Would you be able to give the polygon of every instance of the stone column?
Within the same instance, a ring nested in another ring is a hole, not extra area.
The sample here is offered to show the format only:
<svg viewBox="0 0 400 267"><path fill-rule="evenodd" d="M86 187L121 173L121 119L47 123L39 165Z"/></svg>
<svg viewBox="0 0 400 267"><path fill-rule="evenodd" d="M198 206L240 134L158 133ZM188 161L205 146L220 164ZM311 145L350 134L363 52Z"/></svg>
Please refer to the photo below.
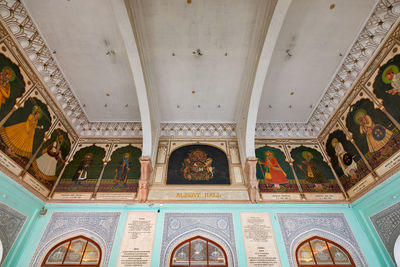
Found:
<svg viewBox="0 0 400 267"><path fill-rule="evenodd" d="M139 159L141 166L141 175L139 181L139 185L137 197L138 202L143 203L147 201L148 193L149 193L150 181L150 176L153 170L150 157L142 157Z"/></svg>
<svg viewBox="0 0 400 267"><path fill-rule="evenodd" d="M258 162L258 158L247 158L245 165L245 173L248 190L249 196L251 203L257 203L260 199L259 189L257 176L256 175L256 167Z"/></svg>

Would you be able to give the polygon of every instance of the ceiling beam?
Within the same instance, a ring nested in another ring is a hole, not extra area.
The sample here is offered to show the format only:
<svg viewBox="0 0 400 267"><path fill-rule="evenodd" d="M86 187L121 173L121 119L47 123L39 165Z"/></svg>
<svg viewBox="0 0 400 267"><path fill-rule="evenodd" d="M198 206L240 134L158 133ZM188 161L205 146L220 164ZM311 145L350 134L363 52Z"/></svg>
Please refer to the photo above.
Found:
<svg viewBox="0 0 400 267"><path fill-rule="evenodd" d="M149 97L148 89L146 85L144 71L142 67L142 64L138 47L137 37L135 34L135 28L132 17L124 0L109 0L112 4L113 10L123 39L131 69L132 74L136 89L141 117L143 145L142 152L142 157L150 157L154 165L155 154L158 142L159 132L159 117L156 109L152 103L153 103Z"/></svg>
<svg viewBox="0 0 400 267"><path fill-rule="evenodd" d="M255 74L253 85L249 93L250 97L245 100L247 102L243 104L242 113L238 120L238 139L242 161L243 164L247 158L255 158L255 148L254 144L255 140L255 132L257 116L262 92L274 49L276 44L289 7L291 3L291 0L279 0L276 5L263 45Z"/></svg>

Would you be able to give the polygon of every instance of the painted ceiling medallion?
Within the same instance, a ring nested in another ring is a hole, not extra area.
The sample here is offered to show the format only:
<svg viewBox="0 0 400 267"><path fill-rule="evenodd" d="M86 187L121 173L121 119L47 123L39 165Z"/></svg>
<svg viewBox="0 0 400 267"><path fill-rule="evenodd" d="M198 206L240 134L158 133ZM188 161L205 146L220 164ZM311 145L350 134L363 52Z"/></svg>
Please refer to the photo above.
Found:
<svg viewBox="0 0 400 267"><path fill-rule="evenodd" d="M48 48L24 6L20 1L10 0L0 0L0 14L12 33L23 49L25 53L36 68L44 82L65 112L79 135L88 136L141 136L141 122L90 122L53 56L55 53ZM375 51L399 16L400 12L400 0L391 1L380 0L349 52L345 57L342 64L307 123L257 123L256 128L256 137L286 137L290 138L303 137L316 137L335 110ZM195 124L163 123L161 127L161 135L168 136L172 135L177 136L235 136L235 124ZM206 125L215 125L212 131ZM180 132L179 128L186 129Z"/></svg>

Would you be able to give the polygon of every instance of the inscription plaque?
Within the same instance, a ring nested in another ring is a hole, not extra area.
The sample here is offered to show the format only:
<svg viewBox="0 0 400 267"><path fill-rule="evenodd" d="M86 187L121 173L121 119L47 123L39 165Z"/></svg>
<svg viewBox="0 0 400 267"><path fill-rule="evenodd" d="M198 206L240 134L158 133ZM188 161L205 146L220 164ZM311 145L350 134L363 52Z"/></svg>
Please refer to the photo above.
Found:
<svg viewBox="0 0 400 267"><path fill-rule="evenodd" d="M246 255L247 265L249 267L280 267L281 265L279 256L275 241L274 235L270 218L269 213L241 213L241 221Z"/></svg>
<svg viewBox="0 0 400 267"><path fill-rule="evenodd" d="M118 259L118 267L151 267L151 260L156 221L157 213L153 212L129 212L127 218Z"/></svg>

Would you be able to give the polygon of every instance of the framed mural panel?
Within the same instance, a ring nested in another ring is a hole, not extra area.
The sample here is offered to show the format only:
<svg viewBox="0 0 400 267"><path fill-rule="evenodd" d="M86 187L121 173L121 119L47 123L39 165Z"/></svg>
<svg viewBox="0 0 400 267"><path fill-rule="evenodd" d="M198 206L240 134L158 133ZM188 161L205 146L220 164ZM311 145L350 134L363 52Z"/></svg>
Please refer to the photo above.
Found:
<svg viewBox="0 0 400 267"><path fill-rule="evenodd" d="M39 150L35 158L24 176L24 181L42 185L34 188L45 196L47 196L52 189L65 164L74 142L73 138L68 134L63 124L59 121L48 139Z"/></svg>
<svg viewBox="0 0 400 267"><path fill-rule="evenodd" d="M330 132L323 143L325 146L325 150L329 158L333 168L349 197L352 197L361 192L368 186L375 181L370 170L357 150L357 149L347 137L341 126L337 123L335 127Z"/></svg>
<svg viewBox="0 0 400 267"><path fill-rule="evenodd" d="M315 145L301 144L299 145L291 145L287 147L290 149L290 155L293 161L293 166L297 177L303 192L307 200L343 200L344 197L335 177L332 170L324 159L323 155L320 150L319 146Z"/></svg>
<svg viewBox="0 0 400 267"><path fill-rule="evenodd" d="M79 144L72 158L61 175L61 179L56 187L53 199L90 199L94 193L96 185L102 174L107 153L110 147L110 144Z"/></svg>
<svg viewBox="0 0 400 267"><path fill-rule="evenodd" d="M210 185L215 184L230 184L229 168L228 161L226 154L218 148L207 145L189 145L178 148L172 152L168 162L167 184L193 185L206 184Z"/></svg>
<svg viewBox="0 0 400 267"><path fill-rule="evenodd" d="M0 50L0 121L3 122L2 120L12 111L15 105L21 102L21 98L25 93L29 92L33 85L33 83L27 74L26 71L21 65L25 65L20 63L16 56L16 53L13 48L4 41L0 43L1 52Z"/></svg>
<svg viewBox="0 0 400 267"><path fill-rule="evenodd" d="M18 176L28 163L35 153L42 145L44 141L44 137L49 134L51 126L55 119L56 118L53 111L47 104L41 94L35 89L25 100L20 106L19 108L12 113L0 128L0 144L1 162L5 165L13 165L18 167L10 169Z"/></svg>
<svg viewBox="0 0 400 267"><path fill-rule="evenodd" d="M14 52L4 41L0 43L1 50L0 53L0 126L3 126L8 120L8 125L12 122L17 120L15 116L9 121L10 117L16 109L16 107L20 105L21 96L32 87L32 82L26 74L23 68L18 67L20 64L14 54ZM26 155L22 159L16 154L13 160L10 157L10 153L7 153L7 147L5 143L1 142L3 145L0 146L0 163L16 175L19 175L27 162Z"/></svg>
<svg viewBox="0 0 400 267"><path fill-rule="evenodd" d="M350 132L355 143L372 168L378 175L382 175L391 169L400 162L399 152L400 146L400 134L399 130L393 122L382 110L378 109L371 98L365 95L365 92L360 92L352 102L350 106L342 117L349 132Z"/></svg>
<svg viewBox="0 0 400 267"><path fill-rule="evenodd" d="M112 148L111 155L104 170L96 196L96 199L107 200L123 199L126 200L134 200L138 189L138 183L141 171L141 167L139 159L142 153L141 145L137 144L114 144Z"/></svg>
<svg viewBox="0 0 400 267"><path fill-rule="evenodd" d="M147 199L154 201L226 201L230 202L235 201L249 201L249 195L243 179L243 173L236 139L229 138L223 139L221 138L201 140L197 139L176 139L162 138L159 142L157 155L152 176L152 186Z"/></svg>
<svg viewBox="0 0 400 267"><path fill-rule="evenodd" d="M301 200L301 196L292 168L289 163L285 154L283 145L256 145L257 149L255 151L258 161L256 169L257 171L257 178L259 182L259 189L263 200Z"/></svg>
<svg viewBox="0 0 400 267"><path fill-rule="evenodd" d="M394 42L393 41L391 49L389 49L386 56L381 59L380 63L368 81L366 82L365 87L372 92L379 99L383 106L392 117L398 122L400 121L400 105L398 104L400 101L400 75L399 71L400 67L400 45Z"/></svg>

